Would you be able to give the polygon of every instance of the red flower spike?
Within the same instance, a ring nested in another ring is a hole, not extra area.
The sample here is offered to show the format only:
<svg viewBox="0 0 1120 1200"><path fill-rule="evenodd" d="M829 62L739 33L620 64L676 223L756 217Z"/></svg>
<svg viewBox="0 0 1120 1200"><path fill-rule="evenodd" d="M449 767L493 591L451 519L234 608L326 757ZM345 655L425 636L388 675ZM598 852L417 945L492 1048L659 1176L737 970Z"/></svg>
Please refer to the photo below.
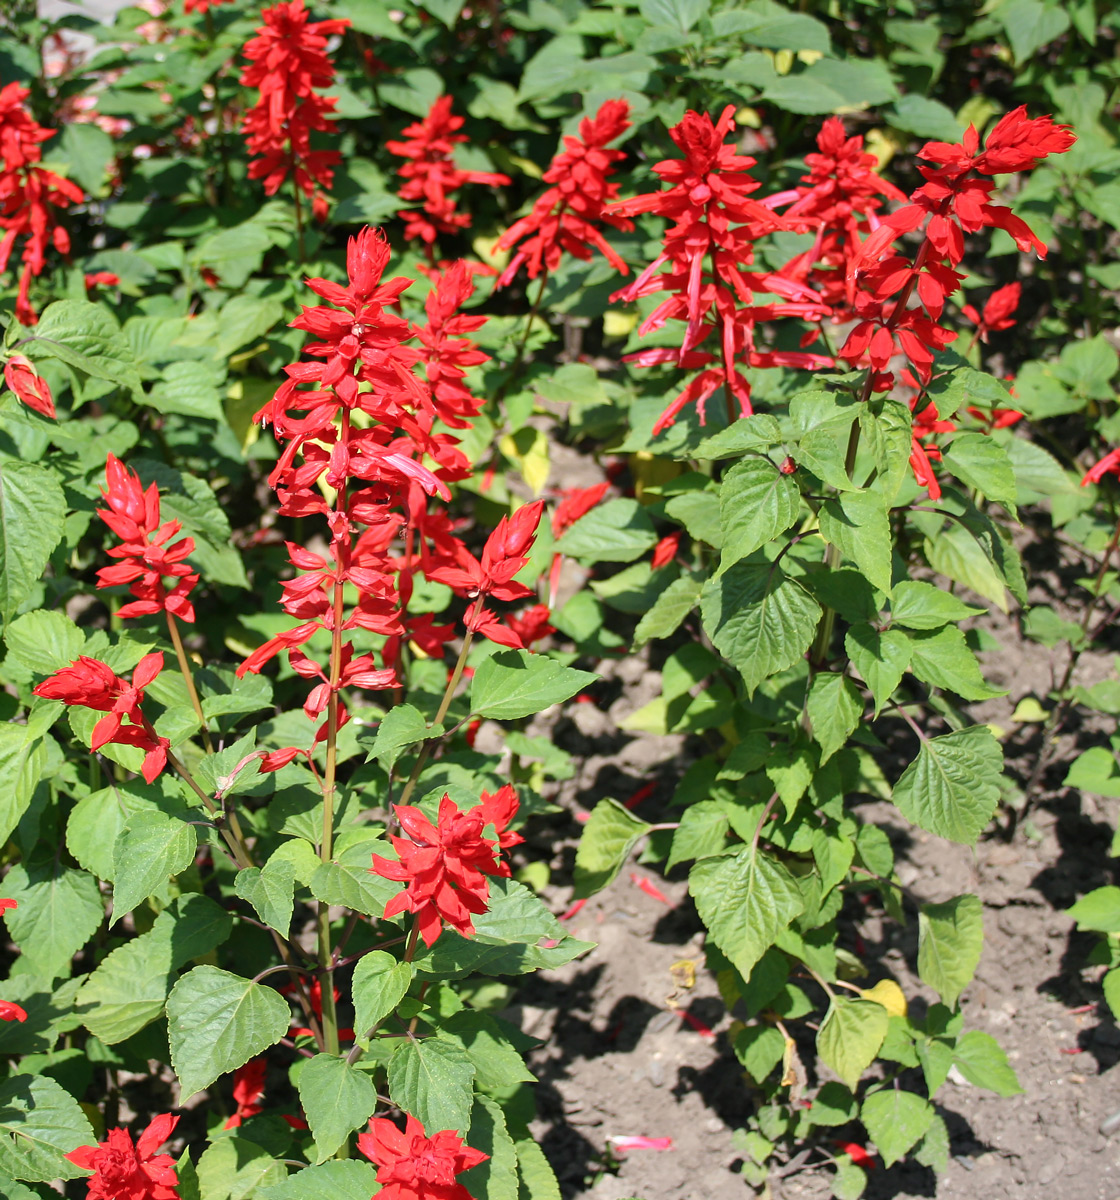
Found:
<svg viewBox="0 0 1120 1200"><path fill-rule="evenodd" d="M358 1150L380 1168L375 1179L381 1185L378 1195L382 1200L473 1200L466 1187L456 1181L456 1176L487 1160L489 1156L465 1145L462 1138L453 1131L441 1131L428 1138L421 1123L406 1113L406 1126L403 1132L390 1120L382 1118L371 1119L368 1131L358 1135L357 1142Z"/></svg>
<svg viewBox="0 0 1120 1200"><path fill-rule="evenodd" d="M229 1129L239 1127L243 1121L259 1114L263 1109L262 1103L267 1072L267 1062L262 1056L251 1060L234 1072L233 1098L236 1105L236 1111L225 1123L224 1128Z"/></svg>
<svg viewBox="0 0 1120 1200"><path fill-rule="evenodd" d="M262 24L242 52L250 62L241 75L242 86L260 89L260 99L246 115L242 126L250 155L260 155L249 167L250 178L263 179L267 196L275 194L291 173L296 187L312 201L316 217L326 207L322 193L331 189L334 168L341 156L337 150L311 150L311 132L333 132L334 98L321 95L315 90L332 86L335 70L326 53L328 37L350 28L348 18L310 22L302 0L285 0L261 12Z"/></svg>
<svg viewBox="0 0 1120 1200"><path fill-rule="evenodd" d="M542 179L553 185L537 199L530 213L516 222L499 240L496 248L510 251L520 240L521 244L494 286L496 290L509 284L524 264L531 280L543 272L554 272L560 265L564 251L586 262L597 248L620 273L628 274L628 267L605 240L597 225L600 221L625 232L633 228L631 220L603 210L618 198L618 184L606 182L614 169L613 164L625 157L623 152L607 147L630 127L628 102L620 99L606 101L594 116L581 120L578 137L564 136L564 150L556 155Z"/></svg>
<svg viewBox="0 0 1120 1200"><path fill-rule="evenodd" d="M145 690L163 669L163 653L155 652L142 658L135 669L131 683L116 675L108 665L96 659L81 656L33 689L34 694L41 697L90 708L108 714L94 726L91 749L95 751L110 743L136 746L146 751L142 771L147 782L152 783L166 764L170 744L168 738L158 737L141 710ZM126 716L131 724L123 724Z"/></svg>
<svg viewBox="0 0 1120 1200"><path fill-rule="evenodd" d="M52 394L46 381L35 373L33 366L27 358L21 355L14 355L4 364L4 379L6 384L22 402L44 417L54 419L56 415Z"/></svg>
<svg viewBox="0 0 1120 1200"><path fill-rule="evenodd" d="M406 838L392 836L390 840L398 854L397 862L373 854L372 873L409 885L387 904L384 915L388 919L406 911L417 915L420 935L429 947L439 938L445 921L465 937L474 932L471 916L487 911L489 876L509 876L509 867L498 858L501 846L515 844L505 828L516 813L519 802L513 789L507 786L492 796L484 794L481 803L463 814L446 793L441 800L437 825L433 825L419 809L409 805L393 806ZM482 836L488 825L495 826L497 841Z"/></svg>
<svg viewBox="0 0 1120 1200"><path fill-rule="evenodd" d="M160 524L159 487L154 483L144 490L138 477L110 453L106 466L106 489L101 493L108 507L96 511L123 543L107 552L119 562L98 570L98 589L128 583L135 600L119 609L117 615L126 618L166 612L192 623L196 616L188 595L200 578L184 561L195 549L194 540L188 537L172 541L182 528L178 520ZM166 577L177 580L169 590L163 582Z"/></svg>
<svg viewBox="0 0 1120 1200"><path fill-rule="evenodd" d="M1120 477L1120 447L1111 451L1090 468L1084 476L1081 482L1081 486L1087 486L1091 483L1100 483L1103 478L1110 473Z"/></svg>
<svg viewBox="0 0 1120 1200"><path fill-rule="evenodd" d="M401 140L389 140L384 144L391 153L407 160L397 173L406 180L398 195L409 206L399 210L406 221L405 236L407 240L419 240L431 247L440 233L451 234L470 228L470 214L457 212L452 194L468 183L496 187L510 184L509 177L498 173L463 170L454 165L453 147L468 140L466 135L459 132L466 118L452 114L452 97L446 94L437 98L424 118L405 127ZM421 208L410 207L418 202Z"/></svg>
<svg viewBox="0 0 1120 1200"><path fill-rule="evenodd" d="M681 538L681 533L677 531L661 539L654 548L650 567L655 571L672 563L676 556Z"/></svg>
<svg viewBox="0 0 1120 1200"><path fill-rule="evenodd" d="M154 1153L171 1135L180 1118L167 1114L155 1117L134 1145L129 1131L119 1128L110 1130L105 1141L93 1146L82 1146L64 1156L79 1168L95 1172L87 1181L89 1200L179 1200L178 1181L172 1155Z"/></svg>

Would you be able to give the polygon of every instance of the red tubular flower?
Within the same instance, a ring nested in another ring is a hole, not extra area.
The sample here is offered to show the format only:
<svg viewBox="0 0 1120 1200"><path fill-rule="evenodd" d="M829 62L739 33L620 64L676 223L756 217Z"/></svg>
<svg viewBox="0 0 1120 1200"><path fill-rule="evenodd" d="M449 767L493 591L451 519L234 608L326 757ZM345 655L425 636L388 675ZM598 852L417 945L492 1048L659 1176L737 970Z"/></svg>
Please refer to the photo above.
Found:
<svg viewBox="0 0 1120 1200"><path fill-rule="evenodd" d="M0 1020L24 1022L27 1018L27 1013L21 1006L13 1002L0 1001ZM17 901L13 899L0 899L0 916L10 909L14 909L18 907ZM484 800L486 795L484 792Z"/></svg>
<svg viewBox="0 0 1120 1200"><path fill-rule="evenodd" d="M56 415L52 394L46 381L35 373L33 366L27 358L21 355L14 355L4 364L4 380L7 385L24 404L46 417L54 419Z"/></svg>
<svg viewBox="0 0 1120 1200"><path fill-rule="evenodd" d="M184 0L184 13L189 14L193 13L206 14L209 10L222 4L230 2L230 0Z"/></svg>
<svg viewBox="0 0 1120 1200"><path fill-rule="evenodd" d="M557 631L549 622L551 612L546 604L534 604L521 613L507 618L508 627L519 639L521 647L528 648L535 642L551 635Z"/></svg>
<svg viewBox="0 0 1120 1200"><path fill-rule="evenodd" d="M652 569L656 571L670 564L676 556L681 536L679 531L666 536L660 540L654 548L651 564Z"/></svg>
<svg viewBox="0 0 1120 1200"><path fill-rule="evenodd" d="M519 241L523 242L494 286L496 290L507 285L525 263L529 279L535 279L542 271L553 272L559 267L564 250L582 260L590 260L594 248L600 250L616 269L626 275L629 269L610 246L596 226L600 221L625 232L633 227L628 218L604 211L604 206L618 199L618 184L606 182L614 169L613 164L626 156L622 151L607 147L630 127L628 102L620 99L606 101L594 116L581 120L578 137L564 136L564 150L556 155L543 177L546 183L554 184L537 199L530 213L516 222L497 242L498 249L511 250Z"/></svg>
<svg viewBox="0 0 1120 1200"><path fill-rule="evenodd" d="M444 920L465 937L475 932L470 915L486 913L489 894L489 876L509 876L509 867L498 858L505 834L507 846L518 836L505 833L519 806L516 794L510 786L491 796L484 794L481 803L464 814L446 793L440 803L437 825L433 825L418 808L408 805L393 806L401 827L410 840L392 835L391 841L398 854L398 862L373 854L372 873L409 885L386 905L386 919L406 911L416 915L424 943L430 947L440 936ZM494 841L482 835L489 824L494 826L498 836Z"/></svg>
<svg viewBox="0 0 1120 1200"><path fill-rule="evenodd" d="M170 744L168 738L158 737L141 710L145 691L163 668L163 652L155 652L142 658L135 669L131 683L113 672L104 662L83 655L32 689L35 695L73 705L87 707L107 714L94 727L90 748L95 751L110 743L136 746L146 751L141 773L148 783L153 782L166 764ZM126 716L131 724L123 724Z"/></svg>
<svg viewBox="0 0 1120 1200"><path fill-rule="evenodd" d="M119 276L113 272L103 271L98 272L84 274L84 284L87 290L91 290L96 287L114 287L119 285L120 281Z"/></svg>
<svg viewBox="0 0 1120 1200"><path fill-rule="evenodd" d="M410 1114L406 1114L406 1126L403 1132L391 1121L383 1118L371 1119L368 1132L358 1135L357 1142L358 1150L379 1167L376 1179L380 1186L379 1197L383 1200L472 1200L471 1195L463 1185L456 1182L456 1176L487 1160L489 1156L465 1145L462 1138L453 1131L441 1131L428 1138L421 1123Z"/></svg>
<svg viewBox="0 0 1120 1200"><path fill-rule="evenodd" d="M1006 330L1016 325L1014 314L1019 304L1021 296L1021 284L1017 281L995 290L988 299L981 314L970 304L963 305L961 311L977 328L977 337L986 342L989 332Z"/></svg>
<svg viewBox="0 0 1120 1200"><path fill-rule="evenodd" d="M200 578L184 560L195 551L195 542L188 536L172 542L181 529L181 522L172 521L161 524L158 486L154 482L145 490L136 474L131 472L110 452L106 465L106 488L101 493L108 507L96 511L123 543L107 551L118 563L98 570L98 589L128 583L135 600L118 610L118 616L128 618L166 612L189 622L196 620L189 594ZM162 581L167 577L177 582L168 590Z"/></svg>
<svg viewBox="0 0 1120 1200"><path fill-rule="evenodd" d="M311 199L316 217L323 219L326 214L325 193L333 182L333 168L340 160L339 151L311 149L311 133L335 131L331 120L337 98L320 95L315 89L328 88L334 81L334 67L326 53L328 36L343 32L350 24L346 18L310 22L302 0L285 0L261 13L263 24L242 51L251 64L242 72L241 85L260 89L260 99L246 115L242 125L250 154L262 156L250 164L249 177L264 180L266 195L274 195L292 172L295 187Z"/></svg>
<svg viewBox="0 0 1120 1200"><path fill-rule="evenodd" d="M81 188L53 172L37 165L41 158L40 143L53 136L55 131L41 128L22 106L30 91L17 83L10 83L0 91L0 226L5 232L0 244L0 272L6 271L17 237L26 237L22 253L23 264L15 309L16 318L21 324L30 325L37 323L37 316L29 301L30 281L45 269L48 244L64 255L69 254L70 244L68 233L58 222L54 210L84 199Z"/></svg>
<svg viewBox="0 0 1120 1200"><path fill-rule="evenodd" d="M171 1135L180 1118L164 1113L153 1120L134 1145L127 1129L118 1128L110 1130L106 1140L94 1146L82 1146L64 1156L77 1167L95 1172L87 1181L89 1200L179 1200L178 1181L172 1155L154 1153Z"/></svg>
<svg viewBox="0 0 1120 1200"><path fill-rule="evenodd" d="M420 240L430 248L440 233L452 234L470 227L471 215L457 211L452 193L469 183L495 187L507 185L512 181L503 174L460 169L454 164L453 147L468 140L466 135L459 132L465 119L452 113L452 97L446 94L436 98L424 119L404 127L401 140L389 140L384 144L390 152L407 160L397 173L406 181L398 194L409 206L400 210L406 221L405 236L407 240ZM419 203L421 208L410 207Z"/></svg>
<svg viewBox="0 0 1120 1200"><path fill-rule="evenodd" d="M939 433L955 431L956 426L952 421L939 419L935 404L928 402L919 413L915 410L912 421L912 443L909 461L917 483L928 489L931 499L936 500L941 497L941 489L934 473L932 463L941 460L941 449L927 444L928 439Z"/></svg>
<svg viewBox="0 0 1120 1200"><path fill-rule="evenodd" d="M484 401L474 396L464 382L466 369L489 361L490 356L477 349L475 343L462 335L478 330L486 321L486 316L461 314L457 312L475 291L470 265L460 259L441 275L424 302L429 322L415 331L422 346L427 379L432 392L432 403L435 414L450 428L469 428L473 417L481 411Z"/></svg>
<svg viewBox="0 0 1120 1200"><path fill-rule="evenodd" d="M239 1127L243 1121L259 1114L263 1109L263 1099L267 1070L267 1062L262 1056L251 1060L234 1072L233 1098L236 1105L236 1112L228 1118L224 1126L227 1129Z"/></svg>
<svg viewBox="0 0 1120 1200"><path fill-rule="evenodd" d="M1081 486L1087 486L1091 483L1099 483L1107 474L1114 474L1120 477L1120 447L1111 451L1088 470L1081 481Z"/></svg>

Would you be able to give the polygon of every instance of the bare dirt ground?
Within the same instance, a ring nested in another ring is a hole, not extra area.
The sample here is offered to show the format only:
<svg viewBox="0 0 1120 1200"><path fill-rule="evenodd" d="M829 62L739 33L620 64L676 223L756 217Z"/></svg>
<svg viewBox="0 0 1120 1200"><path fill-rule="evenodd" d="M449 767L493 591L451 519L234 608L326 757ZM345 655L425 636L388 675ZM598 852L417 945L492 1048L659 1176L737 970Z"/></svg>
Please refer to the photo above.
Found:
<svg viewBox="0 0 1120 1200"><path fill-rule="evenodd" d="M1069 729L1032 813L1009 842L994 826L975 851L912 830L889 803L865 804L860 815L882 825L894 843L900 878L912 902L941 901L966 890L979 894L985 909L985 949L979 969L963 1000L966 1027L989 1031L1005 1046L1024 1093L1007 1100L950 1079L935 1101L951 1132L951 1165L942 1177L914 1163L871 1171L868 1200L981 1197L985 1200L1048 1200L1059 1189L1065 1200L1120 1200L1120 1132L1109 1139L1098 1132L1101 1121L1120 1109L1120 1031L1100 996L1099 969L1084 964L1096 936L1076 934L1065 910L1085 891L1117 880L1115 861L1109 857L1117 805L1060 786L1072 755L1103 738L1089 723ZM598 949L566 967L526 981L513 1014L542 1044L531 1061L540 1078L538 1136L560 1179L565 1200L744 1200L756 1194L738 1172L742 1157L731 1136L752 1114L755 1099L725 1036L730 1018L703 963L702 933L680 868L666 884L656 872L633 864L568 922L573 935L598 942ZM553 847L551 900L558 913L566 907L578 814L607 794L624 800L651 780L658 786L638 811L647 820L675 819L664 805L690 755L685 739L620 733L617 722L657 694L658 680L639 656L628 656L600 686L601 704L571 704L539 730L579 757L580 773L556 797L567 811L538 836L532 854ZM1024 780L1039 750L1037 727L1015 726L1009 715L1025 694L1044 700L1065 661L1019 639L1016 623L996 615L995 632L1003 647L987 663L1010 696L974 709L974 716L1007 730L1008 775ZM937 998L916 977L917 921L901 929L875 912L844 910L849 930L862 938L872 979L894 977L918 1010ZM771 1181L772 1200L823 1200L832 1194L823 1165ZM611 1136L672 1137L673 1149L608 1155ZM1089 683L1115 670L1110 655L1084 659L1077 679ZM696 964L696 986L683 989L671 968L683 960ZM631 874L657 881L667 904L640 890Z"/></svg>

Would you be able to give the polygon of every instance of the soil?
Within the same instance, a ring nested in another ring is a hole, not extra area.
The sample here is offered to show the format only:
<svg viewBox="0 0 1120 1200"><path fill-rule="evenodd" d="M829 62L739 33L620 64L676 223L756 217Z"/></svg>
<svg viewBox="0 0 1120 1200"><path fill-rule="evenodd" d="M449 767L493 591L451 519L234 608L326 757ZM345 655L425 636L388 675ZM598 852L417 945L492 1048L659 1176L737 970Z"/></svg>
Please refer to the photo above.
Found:
<svg viewBox="0 0 1120 1200"><path fill-rule="evenodd" d="M1120 1108L1120 1031L1102 999L1099 968L1085 965L1097 935L1077 934L1064 911L1089 889L1119 880L1111 851L1116 805L1061 786L1071 757L1105 737L1092 721L1067 727L1036 802L1010 838L995 824L974 851L912 829L890 803L866 803L859 815L884 827L895 847L898 874L912 902L941 901L971 890L984 904L985 948L979 970L962 1000L966 1027L989 1031L1006 1050L1024 1091L1006 1100L952 1077L934 1102L950 1129L950 1167L940 1178L918 1163L871 1171L867 1200L982 1196L986 1200L1043 1200L1059 1185L1068 1200L1120 1200L1120 1131L1104 1137L1099 1125ZM755 1192L738 1172L744 1157L732 1138L750 1117L757 1100L727 1042L730 1018L704 965L703 934L679 867L666 883L658 871L630 863L612 885L565 922L573 935L598 943L591 953L563 968L526 979L510 1015L542 1043L529 1061L539 1077L537 1135L559 1178L564 1200L744 1200L759 1193L780 1200L827 1200L831 1169L809 1164ZM637 811L649 821L676 819L664 806L691 754L685 738L621 732L617 722L658 694L658 677L641 655L631 655L609 668L598 705L572 703L533 726L578 757L579 772L554 797L566 810L530 849L534 857L554 851L549 898L558 914L570 904L572 855L583 815L605 794L625 800L651 781L656 788ZM985 657L993 679L1009 689L1008 697L972 707L973 716L1005 730L1009 778L1021 784L1029 777L1040 748L1039 726L1015 725L1010 716L1024 695L1045 701L1066 660L1020 638L1016 621L994 612L984 623L1003 646ZM911 904L911 924L900 928L873 909L849 914L864 944L871 979L896 978L917 1012L937 998L916 976L917 924ZM611 1154L611 1138L632 1135L672 1139L672 1148ZM1075 680L1089 684L1115 671L1111 654L1084 655ZM640 889L635 877L655 882L663 900Z"/></svg>

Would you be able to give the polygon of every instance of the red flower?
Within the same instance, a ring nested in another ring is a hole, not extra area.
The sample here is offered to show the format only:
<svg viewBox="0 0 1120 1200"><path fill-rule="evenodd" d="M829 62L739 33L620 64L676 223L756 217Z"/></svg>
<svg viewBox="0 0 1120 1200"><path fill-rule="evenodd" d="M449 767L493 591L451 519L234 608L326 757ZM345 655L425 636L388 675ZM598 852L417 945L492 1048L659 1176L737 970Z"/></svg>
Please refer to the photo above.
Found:
<svg viewBox="0 0 1120 1200"><path fill-rule="evenodd" d="M525 239L495 285L495 290L507 285L526 262L530 280L542 272L556 271L565 250L582 260L590 260L593 248L599 249L617 270L626 275L629 269L605 240L594 223L601 221L625 232L634 226L626 217L604 212L604 206L618 198L618 183L607 183L615 162L625 157L624 152L606 147L630 127L628 102L622 99L605 101L594 117L581 119L578 137L564 136L564 151L556 155L543 177L546 183L555 184L537 199L531 212L511 226L497 243L497 248L509 250L521 239Z"/></svg>
<svg viewBox="0 0 1120 1200"><path fill-rule="evenodd" d="M24 1022L27 1018L27 1013L21 1006L12 1002L0 1001L0 1020Z"/></svg>
<svg viewBox="0 0 1120 1200"><path fill-rule="evenodd" d="M258 1057L238 1068L234 1073L233 1098L237 1107L235 1112L223 1125L226 1129L239 1127L243 1121L259 1114L263 1108L262 1103L267 1072L267 1063L263 1057Z"/></svg>
<svg viewBox="0 0 1120 1200"><path fill-rule="evenodd" d="M207 13L210 9L229 2L229 0L184 0L184 14L196 13L203 14Z"/></svg>
<svg viewBox="0 0 1120 1200"><path fill-rule="evenodd" d="M490 357L478 349L474 342L463 336L480 328L488 318L482 315L468 315L457 312L475 291L470 265L461 260L453 264L438 280L426 298L425 307L429 322L415 331L422 346L428 383L432 390L432 403L435 414L450 428L469 428L473 417L481 411L484 401L472 394L465 382L465 370L488 361Z"/></svg>
<svg viewBox="0 0 1120 1200"><path fill-rule="evenodd" d="M184 561L195 549L195 542L189 537L170 542L181 531L181 522L172 521L161 524L158 486L153 482L145 491L138 477L110 453L106 465L106 489L101 493L108 507L96 510L113 532L122 539L122 544L109 549L108 554L120 562L98 570L98 589L128 583L135 600L118 610L118 617L129 618L165 611L189 622L194 622L195 613L188 595L200 578ZM164 587L163 578L178 580L169 591Z"/></svg>
<svg viewBox="0 0 1120 1200"><path fill-rule="evenodd" d="M389 1119L377 1118L370 1120L369 1131L358 1136L357 1144L359 1151L379 1167L376 1179L381 1186L378 1196L383 1200L472 1200L471 1195L463 1185L456 1182L456 1176L487 1160L489 1156L465 1145L462 1138L453 1131L441 1131L429 1138L425 1136L423 1125L410 1114L406 1114L406 1129L402 1132Z"/></svg>
<svg viewBox="0 0 1120 1200"><path fill-rule="evenodd" d="M433 825L418 808L408 805L393 806L402 829L411 840L394 836L390 839L399 856L396 862L374 854L372 872L389 879L407 883L408 887L387 903L384 916L389 918L407 910L418 917L420 935L429 947L439 938L444 920L464 936L474 933L471 915L487 912L490 875L509 876L509 868L497 857L502 846L521 839L505 830L518 808L517 795L510 786L491 796L484 794L481 803L464 814L446 793L441 800L437 825ZM497 831L497 841L485 838L482 831L492 823Z"/></svg>
<svg viewBox="0 0 1120 1200"><path fill-rule="evenodd" d="M164 1113L153 1120L134 1145L130 1133L124 1128L111 1129L106 1140L94 1146L82 1146L64 1156L77 1166L95 1172L88 1180L88 1200L179 1200L178 1181L172 1156L154 1152L168 1140L180 1118Z"/></svg>
<svg viewBox="0 0 1120 1200"><path fill-rule="evenodd" d="M1015 322L1014 314L1019 304L1021 296L1021 284L1017 281L995 290L984 305L982 316L972 305L963 305L961 311L977 328L977 336L986 342L988 332L1005 330L1014 326Z"/></svg>
<svg viewBox="0 0 1120 1200"><path fill-rule="evenodd" d="M528 648L535 642L557 632L549 622L551 612L546 604L534 604L526 609L520 614L507 617L507 626L519 639L522 647Z"/></svg>
<svg viewBox="0 0 1120 1200"><path fill-rule="evenodd" d="M1099 483L1106 474L1114 474L1120 477L1120 448L1111 451L1087 471L1081 482L1081 486L1087 486L1091 483Z"/></svg>
<svg viewBox="0 0 1120 1200"><path fill-rule="evenodd" d="M660 540L654 548L651 565L653 570L658 570L670 564L676 556L681 536L679 531L668 535Z"/></svg>
<svg viewBox="0 0 1120 1200"><path fill-rule="evenodd" d="M497 187L509 184L511 180L504 174L463 170L454 165L453 151L454 145L468 141L467 136L459 132L465 119L452 113L452 96L445 94L436 99L424 119L409 125L402 131L402 140L389 140L384 144L390 152L407 160L397 173L406 181L399 191L400 198L410 204L421 203L420 209L406 208L400 210L406 219L405 238L409 240L420 239L430 248L440 233L451 234L470 227L470 214L457 212L452 194L468 183Z"/></svg>
<svg viewBox="0 0 1120 1200"><path fill-rule="evenodd" d="M54 419L56 415L52 394L46 381L35 373L31 362L22 355L14 355L4 364L4 378L7 385L23 403L42 415Z"/></svg>
<svg viewBox="0 0 1120 1200"><path fill-rule="evenodd" d="M141 710L145 690L159 674L163 665L163 652L155 652L142 658L135 669L131 683L116 675L108 665L96 659L81 656L33 689L34 694L70 705L78 705L107 713L93 729L91 749L95 751L110 743L136 746L146 751L142 772L148 783L153 782L165 765L170 744L168 738L158 737ZM123 724L126 716L132 724Z"/></svg>
<svg viewBox="0 0 1120 1200"><path fill-rule="evenodd" d="M119 286L120 281L119 276L113 272L103 271L92 273L86 273L84 277L84 284L87 290L100 286L111 287Z"/></svg>
<svg viewBox="0 0 1120 1200"><path fill-rule="evenodd" d="M936 500L941 497L941 489L934 473L932 463L941 459L941 450L922 441L937 433L954 431L957 427L952 421L939 419L935 403L929 402L919 412L915 412L912 421L912 443L909 461L919 487L927 487L931 499Z"/></svg>
<svg viewBox="0 0 1120 1200"><path fill-rule="evenodd" d="M839 1141L835 1143L842 1153L846 1154L854 1164L868 1170L875 1170L876 1164L873 1158L864 1147L857 1143Z"/></svg>
<svg viewBox="0 0 1120 1200"><path fill-rule="evenodd" d="M331 119L337 98L321 96L315 89L332 86L335 70L326 53L328 36L343 32L351 24L346 18L310 22L302 0L286 0L260 13L264 23L243 49L251 64L242 72L241 85L260 89L260 98L242 121L249 153L262 156L250 164L249 174L252 179L263 179L266 195L274 195L292 172L295 186L312 200L316 217L326 216L326 199L315 185L327 192L333 184L333 166L341 160L338 150L311 150L311 132L334 132Z"/></svg>

